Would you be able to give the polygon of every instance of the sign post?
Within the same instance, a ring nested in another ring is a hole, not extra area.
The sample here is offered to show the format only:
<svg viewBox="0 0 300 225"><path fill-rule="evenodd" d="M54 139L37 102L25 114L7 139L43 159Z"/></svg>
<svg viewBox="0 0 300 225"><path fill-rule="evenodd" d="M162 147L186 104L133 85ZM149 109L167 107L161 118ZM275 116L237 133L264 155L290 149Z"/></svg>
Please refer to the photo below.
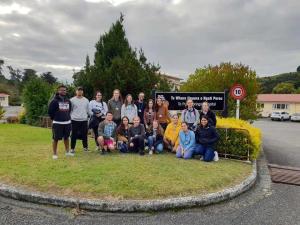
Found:
<svg viewBox="0 0 300 225"><path fill-rule="evenodd" d="M243 86L239 84L235 84L235 85L231 87L230 92L231 97L235 99L237 104L236 105L236 119L239 119L240 117L240 100L244 99L246 95L246 91L244 87Z"/></svg>

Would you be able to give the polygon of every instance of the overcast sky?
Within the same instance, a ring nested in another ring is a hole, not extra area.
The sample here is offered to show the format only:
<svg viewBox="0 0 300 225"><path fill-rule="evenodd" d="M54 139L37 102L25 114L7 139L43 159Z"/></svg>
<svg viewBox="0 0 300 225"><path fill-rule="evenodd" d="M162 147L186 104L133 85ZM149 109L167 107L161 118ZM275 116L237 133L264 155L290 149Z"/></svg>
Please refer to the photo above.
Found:
<svg viewBox="0 0 300 225"><path fill-rule="evenodd" d="M197 68L210 64L218 64L223 61L241 62L256 70L258 75L271 75L283 72L295 71L300 62L300 0L294 0L58 0L0 0L0 58L4 59L8 65L12 65L19 68L33 68L39 72L50 71L61 80L67 80L72 81L72 69L79 70L83 65L87 53L93 58L96 43L101 36L119 16L122 11L125 15L125 27L128 39L133 47L144 49L146 56L150 62L160 63L162 72L185 78Z"/></svg>

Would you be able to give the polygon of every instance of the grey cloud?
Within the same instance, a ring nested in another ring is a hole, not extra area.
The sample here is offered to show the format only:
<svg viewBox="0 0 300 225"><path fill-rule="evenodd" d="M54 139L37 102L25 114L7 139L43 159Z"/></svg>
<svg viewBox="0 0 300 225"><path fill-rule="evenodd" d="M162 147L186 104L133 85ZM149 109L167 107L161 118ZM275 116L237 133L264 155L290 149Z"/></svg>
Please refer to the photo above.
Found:
<svg viewBox="0 0 300 225"><path fill-rule="evenodd" d="M298 27L300 2L296 0L268 0L264 1L254 0L207 1L201 0L184 0L177 4L172 4L170 0L160 1L150 0L133 1L114 6L107 2L93 3L88 3L82 0L68 1L27 1L23 0L17 2L33 10L27 15L16 14L0 15L0 57L5 57L9 59L8 63L21 67L30 65L40 71L52 70L61 79L71 80L72 70L50 68L42 65L67 65L73 67L82 67L87 53L93 58L94 46L100 35L109 29L110 25L118 18L120 12L125 13L125 27L129 41L133 47L143 48L148 60L155 63L159 62L164 72L185 78L197 68L209 64L217 64L223 61L241 62L250 65L260 75L268 75L282 72L293 71L300 64L299 41L300 31ZM11 33L18 33L21 37L14 37ZM1 21L9 24L6 26L1 25ZM9 4L13 1L6 1L5 4Z"/></svg>

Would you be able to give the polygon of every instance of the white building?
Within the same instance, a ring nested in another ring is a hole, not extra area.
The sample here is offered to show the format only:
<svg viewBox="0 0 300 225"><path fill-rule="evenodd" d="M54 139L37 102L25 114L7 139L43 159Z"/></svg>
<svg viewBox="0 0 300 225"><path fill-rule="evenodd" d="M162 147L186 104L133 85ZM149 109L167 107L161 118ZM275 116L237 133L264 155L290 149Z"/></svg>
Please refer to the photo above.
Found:
<svg viewBox="0 0 300 225"><path fill-rule="evenodd" d="M0 93L0 106L4 107L8 107L9 105L9 95L5 93Z"/></svg>

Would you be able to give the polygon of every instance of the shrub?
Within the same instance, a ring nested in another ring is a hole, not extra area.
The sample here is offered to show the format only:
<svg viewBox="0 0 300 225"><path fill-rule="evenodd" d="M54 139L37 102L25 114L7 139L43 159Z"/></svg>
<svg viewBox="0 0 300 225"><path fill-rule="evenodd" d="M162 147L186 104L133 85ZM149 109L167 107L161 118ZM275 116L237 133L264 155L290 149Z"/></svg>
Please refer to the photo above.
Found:
<svg viewBox="0 0 300 225"><path fill-rule="evenodd" d="M233 118L217 118L217 128L220 135L220 139L216 147L221 154L229 154L234 156L238 156L243 158L247 158L248 152L249 148L249 155L251 160L257 159L259 155L261 147L262 141L261 130L252 126L246 121Z"/></svg>
<svg viewBox="0 0 300 225"><path fill-rule="evenodd" d="M19 112L18 117L18 119L20 124L26 124L26 113L25 108L21 108L23 109Z"/></svg>
<svg viewBox="0 0 300 225"><path fill-rule="evenodd" d="M5 112L4 108L0 105L0 121L4 116Z"/></svg>

